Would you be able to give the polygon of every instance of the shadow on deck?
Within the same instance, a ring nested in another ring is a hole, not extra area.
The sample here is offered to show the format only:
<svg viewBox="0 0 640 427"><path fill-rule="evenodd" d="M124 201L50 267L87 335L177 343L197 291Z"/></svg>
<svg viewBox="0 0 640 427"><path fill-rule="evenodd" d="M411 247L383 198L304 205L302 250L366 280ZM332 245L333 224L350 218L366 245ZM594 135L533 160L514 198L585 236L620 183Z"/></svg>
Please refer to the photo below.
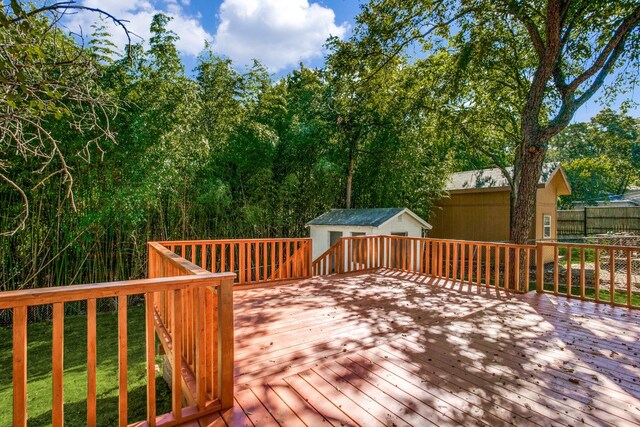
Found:
<svg viewBox="0 0 640 427"><path fill-rule="evenodd" d="M313 278L282 286L235 291L235 408L201 421L201 425L223 426L410 425L640 425L640 312L562 298L544 294L509 295L499 291L394 272L382 271L374 273Z"/></svg>

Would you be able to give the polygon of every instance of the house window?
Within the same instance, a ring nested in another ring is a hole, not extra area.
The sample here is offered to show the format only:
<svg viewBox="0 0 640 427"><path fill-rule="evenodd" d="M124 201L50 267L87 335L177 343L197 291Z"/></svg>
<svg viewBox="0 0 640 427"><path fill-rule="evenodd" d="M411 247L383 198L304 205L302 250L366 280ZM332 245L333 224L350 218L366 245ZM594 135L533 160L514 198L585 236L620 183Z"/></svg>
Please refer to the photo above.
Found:
<svg viewBox="0 0 640 427"><path fill-rule="evenodd" d="M547 214L543 215L543 238L551 238L551 230L552 222L551 215L545 215Z"/></svg>
<svg viewBox="0 0 640 427"><path fill-rule="evenodd" d="M352 231L351 236L355 237L367 235L366 234L365 232L353 232Z"/></svg>

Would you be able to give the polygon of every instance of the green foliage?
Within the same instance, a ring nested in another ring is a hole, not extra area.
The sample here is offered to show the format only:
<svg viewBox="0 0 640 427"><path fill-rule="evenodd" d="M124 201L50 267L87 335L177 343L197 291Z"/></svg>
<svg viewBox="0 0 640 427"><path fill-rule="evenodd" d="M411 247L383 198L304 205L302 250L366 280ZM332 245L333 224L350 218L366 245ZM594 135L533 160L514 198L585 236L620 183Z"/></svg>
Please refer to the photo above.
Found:
<svg viewBox="0 0 640 427"><path fill-rule="evenodd" d="M607 200L609 195L622 195L629 185L636 185L640 183L640 120L605 109L586 123L579 123L570 126L552 141L550 155L554 160L561 161L566 171L573 190L572 195L563 197L562 204L569 207L573 201L581 201L591 204L597 201Z"/></svg>
<svg viewBox="0 0 640 427"><path fill-rule="evenodd" d="M0 289L10 289L127 279L145 276L145 242L157 239L288 237L307 235L305 222L329 209L344 206L347 182L351 182L353 207L407 206L426 216L441 190L451 162L446 133L439 130L424 95L415 84L423 77L419 68L399 59L390 70L363 84L358 84L358 74L366 73L368 64L350 60L351 44L336 45L326 70L299 67L276 82L258 61L244 75L236 71L229 60L217 57L208 45L199 57L192 78L186 74L175 46L177 36L166 28L170 18L159 14L153 20L148 48L134 44L126 58L118 55L100 23L94 28L93 38L84 53L94 70L92 90L117 103L118 110L104 116L116 144L88 150L91 162L73 155L65 156L69 168L73 170L76 211L69 209L64 177L57 175L30 193L32 212L19 236L1 238ZM65 119L46 123L69 149L81 150L87 143L88 133L77 133ZM22 207L20 197L9 187L0 187L2 228L6 229ZM32 170L21 165L12 170L12 176L29 183Z"/></svg>

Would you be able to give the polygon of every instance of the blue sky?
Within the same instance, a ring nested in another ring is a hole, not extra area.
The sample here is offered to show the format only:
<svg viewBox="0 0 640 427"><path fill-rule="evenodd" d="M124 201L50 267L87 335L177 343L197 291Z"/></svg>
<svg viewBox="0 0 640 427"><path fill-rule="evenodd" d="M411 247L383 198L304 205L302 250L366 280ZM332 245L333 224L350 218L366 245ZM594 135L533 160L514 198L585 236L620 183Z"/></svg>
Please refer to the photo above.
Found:
<svg viewBox="0 0 640 427"><path fill-rule="evenodd" d="M358 14L361 1L357 0L80 0L88 6L101 8L120 18L129 20L128 28L146 40L149 36L149 24L154 13L162 12L174 17L169 27L178 34L180 40L177 45L187 70L192 70L196 63L196 57L204 46L205 40L209 41L217 53L231 58L240 71L256 57L276 76L285 74L301 62L310 67L322 66L325 54L323 44L329 35L347 38L354 26L354 18ZM599 94L577 111L574 121L585 121L604 108L596 101ZM76 31L81 26L86 34L95 18L95 14L81 13L70 18L69 28ZM613 103L614 108L629 97L640 102L640 88L620 98ZM123 46L125 41L122 31L114 29L113 38L117 45ZM630 114L640 117L640 109L636 108Z"/></svg>

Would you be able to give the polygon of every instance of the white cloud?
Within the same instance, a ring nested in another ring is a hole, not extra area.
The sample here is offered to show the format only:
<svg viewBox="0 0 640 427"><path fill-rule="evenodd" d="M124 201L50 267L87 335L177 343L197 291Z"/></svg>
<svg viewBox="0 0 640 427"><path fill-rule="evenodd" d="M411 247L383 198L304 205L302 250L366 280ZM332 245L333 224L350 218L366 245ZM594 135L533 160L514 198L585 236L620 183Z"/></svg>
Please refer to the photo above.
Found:
<svg viewBox="0 0 640 427"><path fill-rule="evenodd" d="M224 0L220 7L220 22L215 37L214 47L216 51L229 57L239 66L249 65L253 59L258 59L272 71L276 72L286 67L323 55L323 44L330 35L342 38L348 29L347 23L336 26L334 10L315 3L309 4L308 0Z"/></svg>
<svg viewBox="0 0 640 427"><path fill-rule="evenodd" d="M126 25L128 29L146 42L151 37L150 26L153 16L158 13L163 13L173 18L167 27L180 37L176 44L177 48L182 54L196 56L204 47L205 41L212 41L213 37L204 29L200 22L200 16L188 16L183 9L183 5L187 5L189 1L168 0L164 1L144 0L85 0L81 3L86 6L99 8L109 13L119 19L129 21ZM66 25L71 31L77 31L80 26L85 35L91 32L90 26L98 19L97 13L81 12L71 16ZM112 35L112 40L121 50L126 44L127 40L123 30L109 21L104 21ZM135 43L141 41L136 36L131 40Z"/></svg>

